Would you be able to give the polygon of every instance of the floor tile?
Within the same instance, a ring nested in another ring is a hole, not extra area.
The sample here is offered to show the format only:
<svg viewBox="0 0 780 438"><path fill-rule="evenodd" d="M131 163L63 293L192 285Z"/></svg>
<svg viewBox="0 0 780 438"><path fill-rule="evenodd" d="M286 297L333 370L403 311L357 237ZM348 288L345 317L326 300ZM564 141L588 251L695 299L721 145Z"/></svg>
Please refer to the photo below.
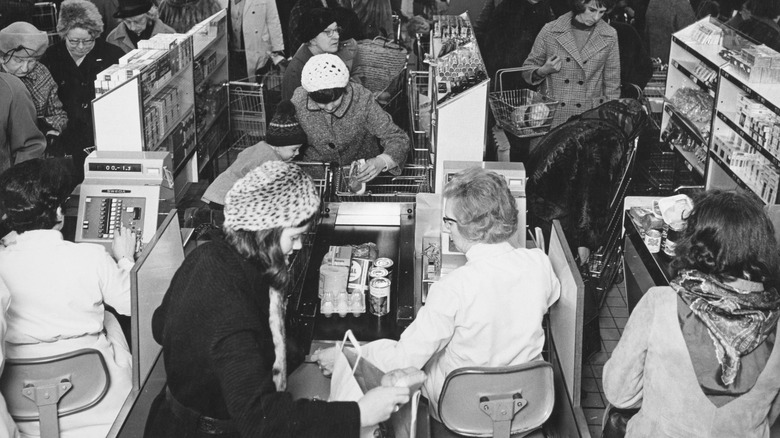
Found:
<svg viewBox="0 0 780 438"><path fill-rule="evenodd" d="M601 378L603 374L603 366L602 364L598 364L596 365L591 365L592 371L592 375L597 378Z"/></svg>
<svg viewBox="0 0 780 438"><path fill-rule="evenodd" d="M602 423L603 417L603 413L604 409L590 408L583 408L583 410L586 420L589 425L596 425L600 427Z"/></svg>
<svg viewBox="0 0 780 438"><path fill-rule="evenodd" d="M605 406L600 394L601 393L595 392L587 392L582 394L581 401L581 406L584 408L604 408Z"/></svg>
<svg viewBox="0 0 780 438"><path fill-rule="evenodd" d="M601 326L600 331L602 339L603 340L619 340L620 338L620 334L617 328L604 328L604 326Z"/></svg>
<svg viewBox="0 0 780 438"><path fill-rule="evenodd" d="M603 365L608 360L609 356L606 352L603 351L598 353L594 354L590 361L592 365Z"/></svg>
<svg viewBox="0 0 780 438"><path fill-rule="evenodd" d="M609 306L604 305L601 309L600 308L599 315L601 317L612 317Z"/></svg>
<svg viewBox="0 0 780 438"><path fill-rule="evenodd" d="M601 437L602 431L602 429L600 425L589 425L588 427L591 438L597 438Z"/></svg>
<svg viewBox="0 0 780 438"><path fill-rule="evenodd" d="M615 349L618 343L618 340L603 340L604 347L604 351L608 353L612 353Z"/></svg>
<svg viewBox="0 0 780 438"><path fill-rule="evenodd" d="M603 390L603 382L602 378L597 378L596 381L596 383L600 393L602 394L602 397L604 397Z"/></svg>
<svg viewBox="0 0 780 438"><path fill-rule="evenodd" d="M610 307L610 311L613 317L623 317L627 318L629 316L627 307L623 306L619 306L621 307Z"/></svg>
<svg viewBox="0 0 780 438"><path fill-rule="evenodd" d="M597 382L594 377L584 377L583 375L582 382L582 391L593 393L597 393L601 391L600 390ZM589 369L591 367L586 367Z"/></svg>
<svg viewBox="0 0 780 438"><path fill-rule="evenodd" d="M600 317L599 320L600 327L601 329L610 328L617 328L617 326L615 323L614 319L610 316L606 317Z"/></svg>
<svg viewBox="0 0 780 438"><path fill-rule="evenodd" d="M606 300L606 304L611 307L625 307L626 303L622 296L609 296Z"/></svg>
<svg viewBox="0 0 780 438"><path fill-rule="evenodd" d="M618 328L622 330L625 326L628 320L628 318L626 317L615 317L614 320L617 327Z"/></svg>
<svg viewBox="0 0 780 438"><path fill-rule="evenodd" d="M598 377L594 372L589 364L585 364L582 368L582 377L583 379L588 378L593 378Z"/></svg>

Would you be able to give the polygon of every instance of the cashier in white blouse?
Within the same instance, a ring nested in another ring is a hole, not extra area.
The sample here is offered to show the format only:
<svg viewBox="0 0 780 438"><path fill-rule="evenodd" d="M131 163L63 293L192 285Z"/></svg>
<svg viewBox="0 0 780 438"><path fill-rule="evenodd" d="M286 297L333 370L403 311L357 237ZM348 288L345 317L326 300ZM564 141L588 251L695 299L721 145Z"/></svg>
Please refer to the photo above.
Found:
<svg viewBox="0 0 780 438"><path fill-rule="evenodd" d="M111 254L101 245L65 241L60 231L64 220L62 207L74 186L70 170L61 159L34 159L17 164L0 174L0 215L4 224L13 231L14 239L5 238L0 248L0 296L10 294L11 302L7 312L6 358L31 359L58 355L86 348L96 349L102 353L110 378L110 387L102 399L89 409L60 418L59 425L62 437L94 438L105 437L132 387L132 357L121 328L115 317L105 311L105 304L112 305L119 314L129 315L131 306L129 273L133 265L135 238L132 232L123 227L115 236ZM18 426L22 436L39 436L38 421L20 421Z"/></svg>
<svg viewBox="0 0 780 438"><path fill-rule="evenodd" d="M456 175L446 186L443 193L445 201L443 227L450 232L454 243L466 256L467 263L449 273L431 287L426 302L411 325L402 334L399 341L381 339L363 346L364 357L385 371L408 367L423 369L427 375L422 394L428 398L432 416L436 419L439 395L447 375L455 369L470 366L498 367L516 365L540 359L545 337L542 327L543 316L560 295L560 284L546 255L541 249L513 248L509 241L518 228L518 210L504 178L493 172L480 168L470 168ZM335 349L318 351L314 356L327 375L332 369Z"/></svg>

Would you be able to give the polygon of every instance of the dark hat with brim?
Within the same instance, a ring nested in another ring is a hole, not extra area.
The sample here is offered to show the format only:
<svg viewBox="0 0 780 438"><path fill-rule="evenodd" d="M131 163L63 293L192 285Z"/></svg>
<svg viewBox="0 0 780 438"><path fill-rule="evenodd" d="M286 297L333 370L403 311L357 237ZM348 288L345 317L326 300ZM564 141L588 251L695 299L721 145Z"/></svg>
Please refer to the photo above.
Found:
<svg viewBox="0 0 780 438"><path fill-rule="evenodd" d="M48 37L46 33L37 29L35 26L27 22L15 22L0 30L0 54L4 55L13 52L13 56L24 57L32 57L36 58L42 56L48 46Z"/></svg>
<svg viewBox="0 0 780 438"><path fill-rule="evenodd" d="M133 17L147 13L153 5L150 0L120 0L118 10L113 15L114 18L120 19Z"/></svg>
<svg viewBox="0 0 780 438"><path fill-rule="evenodd" d="M306 11L301 17L297 30L301 41L307 42L315 38L329 26L333 23L337 22L335 13L332 10L323 8L316 8Z"/></svg>

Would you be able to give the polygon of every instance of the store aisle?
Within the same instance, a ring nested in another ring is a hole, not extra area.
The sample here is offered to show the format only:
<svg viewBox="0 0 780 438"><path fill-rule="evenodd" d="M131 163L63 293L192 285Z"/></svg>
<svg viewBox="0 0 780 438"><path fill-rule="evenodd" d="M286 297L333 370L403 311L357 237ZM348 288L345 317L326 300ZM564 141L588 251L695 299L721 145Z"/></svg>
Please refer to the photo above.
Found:
<svg viewBox="0 0 780 438"><path fill-rule="evenodd" d="M602 351L593 356L589 362L584 365L582 375L582 405L592 438L599 438L601 434L601 425L604 411L607 401L603 394L602 379L603 366L615 348L619 340L628 319L628 313L624 283L618 283L608 293L605 303L600 312L600 328L602 340Z"/></svg>

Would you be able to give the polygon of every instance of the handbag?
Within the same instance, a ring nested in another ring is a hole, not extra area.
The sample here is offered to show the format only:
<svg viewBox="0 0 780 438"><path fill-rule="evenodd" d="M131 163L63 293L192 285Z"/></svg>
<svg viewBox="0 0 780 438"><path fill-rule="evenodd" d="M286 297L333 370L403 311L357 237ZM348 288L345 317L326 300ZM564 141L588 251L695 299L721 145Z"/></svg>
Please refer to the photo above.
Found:
<svg viewBox="0 0 780 438"><path fill-rule="evenodd" d="M400 76L407 64L408 53L403 47L382 37L377 37L372 40L362 40L357 42L358 47L356 55L353 61L352 74L360 79L362 85L374 93L386 91L393 95L399 90L390 89L396 78ZM400 87L403 82L399 81L393 87Z"/></svg>
<svg viewBox="0 0 780 438"><path fill-rule="evenodd" d="M628 409L619 409L609 403L605 410L602 428L602 438L625 438L627 423L639 410L638 408Z"/></svg>
<svg viewBox="0 0 780 438"><path fill-rule="evenodd" d="M385 373L362 357L362 351L359 344L351 330L347 330L343 340L339 346L340 353L336 356L332 374L329 401L358 401L367 391L381 385ZM361 428L360 438L371 438L375 437L388 438L415 438L418 406L421 392L419 388L411 387L412 395L410 401L393 414L389 420L376 426ZM348 339L355 350L343 348Z"/></svg>

